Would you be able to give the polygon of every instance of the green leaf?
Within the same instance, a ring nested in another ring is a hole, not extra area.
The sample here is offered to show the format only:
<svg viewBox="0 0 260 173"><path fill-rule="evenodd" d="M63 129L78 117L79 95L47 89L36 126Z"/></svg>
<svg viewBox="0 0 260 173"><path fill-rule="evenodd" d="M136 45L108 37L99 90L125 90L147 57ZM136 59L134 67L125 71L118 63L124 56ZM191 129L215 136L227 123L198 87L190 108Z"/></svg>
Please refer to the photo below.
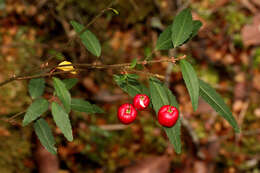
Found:
<svg viewBox="0 0 260 173"><path fill-rule="evenodd" d="M70 121L69 116L65 111L58 103L54 102L52 104L52 113L54 120L56 124L67 139L68 141L72 141L73 140L72 129Z"/></svg>
<svg viewBox="0 0 260 173"><path fill-rule="evenodd" d="M150 78L149 82L150 88L151 99L153 106L153 107L157 114L160 108L164 105L170 105L174 106L178 108L178 104L175 97L169 89L159 80L155 78ZM170 141L173 145L177 154L181 153L181 142L180 133L181 135L180 128L181 126L180 117L177 122L174 126L170 128L164 127L164 129Z"/></svg>
<svg viewBox="0 0 260 173"><path fill-rule="evenodd" d="M141 84L141 89L143 94L146 94L150 99L150 91L149 90L145 85Z"/></svg>
<svg viewBox="0 0 260 173"><path fill-rule="evenodd" d="M194 37L196 36L199 30L202 25L202 23L198 20L193 20L193 26L192 33L188 39L186 40L185 41L183 44L187 43L189 41Z"/></svg>
<svg viewBox="0 0 260 173"><path fill-rule="evenodd" d="M67 113L69 113L71 108L70 109L71 103L71 96L68 90L63 82L59 79L55 77L53 77L54 86L56 93L58 97L61 101L62 102L65 109Z"/></svg>
<svg viewBox="0 0 260 173"><path fill-rule="evenodd" d="M89 103L89 102L82 99L77 99L73 98L71 104L71 106L72 110L76 111L83 112L91 114L100 113L104 113L104 110L100 108L96 105Z"/></svg>
<svg viewBox="0 0 260 173"><path fill-rule="evenodd" d="M177 16L176 16L172 25L172 36L171 34L172 42L174 47L177 47L183 44L190 36L192 32L193 28L193 22L191 13L189 8L182 10Z"/></svg>
<svg viewBox="0 0 260 173"><path fill-rule="evenodd" d="M58 60L63 61L61 60L65 60L65 58L63 54L59 52L56 52L58 51L51 49L53 50L49 50L48 53L53 56Z"/></svg>
<svg viewBox="0 0 260 173"><path fill-rule="evenodd" d="M135 69L139 70L143 70L144 68L145 67L141 64L136 64L136 65ZM145 60L149 61L151 57L146 59Z"/></svg>
<svg viewBox="0 0 260 173"><path fill-rule="evenodd" d="M120 88L124 90L126 92L132 97L133 97L137 94L143 93L142 92L142 86L140 82L136 79L132 77L130 77L126 75L114 75L114 79Z"/></svg>
<svg viewBox="0 0 260 173"><path fill-rule="evenodd" d="M179 118L175 125L173 127L169 128L164 127L164 131L165 130L168 137L171 143L173 144L176 151L176 153L180 154L181 152L181 118L179 114ZM170 104L171 105L177 107L175 108L179 108L179 106L175 96L173 94L169 88L164 85L165 90L167 94Z"/></svg>
<svg viewBox="0 0 260 173"><path fill-rule="evenodd" d="M181 117L179 117L179 118L174 126L170 128L164 127L164 129L169 139L171 144L173 144L175 150L177 154L180 154L181 152Z"/></svg>
<svg viewBox="0 0 260 173"><path fill-rule="evenodd" d="M131 63L130 69L131 68L135 68L135 67L137 63L137 58L134 58Z"/></svg>
<svg viewBox="0 0 260 173"><path fill-rule="evenodd" d="M171 90L165 85L164 84L164 88L168 97L170 104L171 105L179 109L179 106L175 96L173 94Z"/></svg>
<svg viewBox="0 0 260 173"><path fill-rule="evenodd" d="M98 106L94 104L92 104L93 112L96 113L105 113L105 111L101 108Z"/></svg>
<svg viewBox="0 0 260 173"><path fill-rule="evenodd" d="M140 77L136 74L126 74L126 79L129 78L136 79L136 80Z"/></svg>
<svg viewBox="0 0 260 173"><path fill-rule="evenodd" d="M185 60L181 60L180 63L182 73L184 81L189 93L191 100L194 111L196 111L198 106L199 94L199 83L198 78L195 71L192 66L189 62Z"/></svg>
<svg viewBox="0 0 260 173"><path fill-rule="evenodd" d="M155 49L158 50L167 50L173 48L172 38L171 37L172 33L171 28L172 30L172 25L171 25L167 27L159 36L158 40L157 40Z"/></svg>
<svg viewBox="0 0 260 173"><path fill-rule="evenodd" d="M93 113L93 108L91 104L89 102L82 99L78 99L72 98L71 106L72 110L78 111L80 112Z"/></svg>
<svg viewBox="0 0 260 173"><path fill-rule="evenodd" d="M70 79L65 79L61 81L65 84L65 87L69 90L75 86L77 84L78 80L77 78L68 78Z"/></svg>
<svg viewBox="0 0 260 173"><path fill-rule="evenodd" d="M38 78L36 79L32 79L30 80L28 88L29 92L30 95L32 99L34 99L41 96L43 94L45 86L45 80L42 78Z"/></svg>
<svg viewBox="0 0 260 173"><path fill-rule="evenodd" d="M57 154L57 150L55 146L55 141L50 128L48 124L45 120L41 118L42 119L37 120L34 124L34 129L41 143L49 152L53 154Z"/></svg>
<svg viewBox="0 0 260 173"><path fill-rule="evenodd" d="M148 88L144 85L140 83L137 79L139 78L139 76L135 74L129 74L125 75L114 75L114 79L119 86L121 88L126 92L132 97L133 97L137 94L146 94L147 96L151 96L150 95Z"/></svg>
<svg viewBox="0 0 260 173"><path fill-rule="evenodd" d="M48 108L49 104L47 100L42 98L38 98L40 99L37 99L31 104L27 110L23 120L23 126L26 126L27 125L38 118L44 113L48 110Z"/></svg>
<svg viewBox="0 0 260 173"><path fill-rule="evenodd" d="M225 103L221 96L216 92L214 88L213 88L208 84L204 82L201 80L199 80L200 89L199 93L202 98L217 112L225 119L229 122L234 129L236 133L238 133L240 132L239 127L236 121L227 105Z"/></svg>
<svg viewBox="0 0 260 173"><path fill-rule="evenodd" d="M155 78L151 77L149 80L150 91L152 104L153 104L153 107L157 114L160 108L164 105L169 105L170 102L169 101L166 91L164 87L164 84L159 80Z"/></svg>
<svg viewBox="0 0 260 173"><path fill-rule="evenodd" d="M79 37L80 37L82 42L87 49L88 50L94 55L98 57L101 55L101 46L99 40L97 38L91 31L87 30L83 33L81 33ZM72 21L70 22L74 29L78 34L85 28L84 26L75 21Z"/></svg>
<svg viewBox="0 0 260 173"><path fill-rule="evenodd" d="M198 32L202 25L202 22L198 20L193 20L193 27L192 32L191 39L196 36Z"/></svg>

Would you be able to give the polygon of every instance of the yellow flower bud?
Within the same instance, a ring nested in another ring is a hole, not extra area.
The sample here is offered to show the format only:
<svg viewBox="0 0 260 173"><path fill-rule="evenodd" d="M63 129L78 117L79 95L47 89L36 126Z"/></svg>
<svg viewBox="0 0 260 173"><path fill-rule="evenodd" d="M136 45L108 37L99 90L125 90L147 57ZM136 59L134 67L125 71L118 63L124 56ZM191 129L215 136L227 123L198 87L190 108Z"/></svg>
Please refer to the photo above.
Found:
<svg viewBox="0 0 260 173"><path fill-rule="evenodd" d="M57 69L59 69L63 71L71 71L70 74L77 74L77 72L76 71L72 71L73 70L74 70L76 69L72 66L63 66L61 67L57 67ZM72 64L72 63L68 61L64 61L58 64L59 66L63 65L67 65Z"/></svg>

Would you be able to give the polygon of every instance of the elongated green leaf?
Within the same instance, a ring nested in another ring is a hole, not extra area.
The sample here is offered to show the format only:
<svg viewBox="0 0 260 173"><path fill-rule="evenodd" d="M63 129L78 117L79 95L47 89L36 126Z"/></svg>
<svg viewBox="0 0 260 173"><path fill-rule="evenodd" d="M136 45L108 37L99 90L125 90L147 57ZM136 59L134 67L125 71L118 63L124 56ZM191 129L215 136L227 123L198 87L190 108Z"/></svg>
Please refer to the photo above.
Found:
<svg viewBox="0 0 260 173"><path fill-rule="evenodd" d="M98 106L94 104L92 104L93 112L94 113L105 113L105 111L101 108Z"/></svg>
<svg viewBox="0 0 260 173"><path fill-rule="evenodd" d="M26 126L27 125L38 118L44 113L48 110L48 105L49 105L48 101L42 98L38 98L40 99L37 99L31 104L27 110L23 120L23 126Z"/></svg>
<svg viewBox="0 0 260 173"><path fill-rule="evenodd" d="M171 145L172 143L177 154L180 154L181 152L181 117L179 117L179 118L174 126L170 128L164 127L164 129L171 143Z"/></svg>
<svg viewBox="0 0 260 173"><path fill-rule="evenodd" d="M181 152L181 116L179 115L180 116L178 120L175 125L171 128L164 128L168 137L169 137L170 142L173 144L176 151L179 155ZM164 85L165 90L169 99L170 105L175 106L177 108L179 108L178 102L177 102L176 98L171 91L171 90Z"/></svg>
<svg viewBox="0 0 260 173"><path fill-rule="evenodd" d="M225 119L229 122L234 129L236 133L238 133L240 132L239 127L236 121L227 105L225 103L221 96L216 92L214 88L213 88L209 85L201 80L199 80L200 87L200 91L199 92L201 97L217 112Z"/></svg>
<svg viewBox="0 0 260 173"><path fill-rule="evenodd" d="M188 39L186 40L185 41L183 44L187 43L189 41L194 37L196 36L199 30L202 25L202 23L198 20L193 20L193 26L192 33Z"/></svg>
<svg viewBox="0 0 260 173"><path fill-rule="evenodd" d="M69 113L71 108L71 96L68 90L63 82L59 79L55 77L53 77L53 81L55 90L58 97L61 101L62 102L65 109L67 113Z"/></svg>
<svg viewBox="0 0 260 173"><path fill-rule="evenodd" d="M141 89L143 94L146 94L150 99L150 91L149 90L145 85L141 84L142 89Z"/></svg>
<svg viewBox="0 0 260 173"><path fill-rule="evenodd" d="M172 93L162 82L155 78L150 78L149 82L151 98L154 110L155 110L157 114L159 110L163 105L170 105L174 106L178 108L178 104L175 97ZM180 117L177 122L174 126L170 128L164 127L164 129L170 141L173 145L177 154L181 153L181 143L180 132L181 126Z"/></svg>
<svg viewBox="0 0 260 173"><path fill-rule="evenodd" d="M164 88L168 97L170 104L171 105L179 109L179 106L175 96L174 96L172 92L168 87L164 85Z"/></svg>
<svg viewBox="0 0 260 173"><path fill-rule="evenodd" d="M82 99L77 99L73 98L72 101L71 106L73 111L74 110L82 112L90 113L94 113L93 107L92 106L89 102Z"/></svg>
<svg viewBox="0 0 260 173"><path fill-rule="evenodd" d="M61 81L65 84L65 85L68 90L69 90L75 86L77 84L78 80L77 78L68 78L70 79L65 79Z"/></svg>
<svg viewBox="0 0 260 173"><path fill-rule="evenodd" d="M192 104L194 111L196 111L198 106L199 92L199 83L198 78L195 71L190 63L185 60L181 60L180 62L182 74L191 99Z"/></svg>
<svg viewBox="0 0 260 173"><path fill-rule="evenodd" d="M149 80L149 85L150 89L151 99L153 106L154 109L156 113L157 114L160 108L164 105L168 105L170 104L166 91L164 87L164 84L159 80L155 78L151 77Z"/></svg>
<svg viewBox="0 0 260 173"><path fill-rule="evenodd" d="M93 113L93 109L91 104L89 102L82 99L78 99L72 98L71 105L71 109L76 111L89 113Z"/></svg>
<svg viewBox="0 0 260 173"><path fill-rule="evenodd" d="M120 88L124 90L126 92L132 97L133 97L137 94L139 94L143 92L142 90L142 86L140 82L136 79L131 77L129 77L125 75L114 75L114 79Z"/></svg>
<svg viewBox="0 0 260 173"><path fill-rule="evenodd" d="M136 79L136 80L140 77L136 74L126 74L126 76L127 78Z"/></svg>
<svg viewBox="0 0 260 173"><path fill-rule="evenodd" d="M52 112L53 118L56 124L60 129L61 131L67 139L68 141L72 141L73 140L72 129L70 121L69 116L65 111L58 103L54 102L52 104Z"/></svg>
<svg viewBox="0 0 260 173"><path fill-rule="evenodd" d="M72 110L76 111L83 112L91 114L100 113L104 113L104 110L99 107L96 105L89 103L89 102L82 99L80 99L72 98L71 106Z"/></svg>
<svg viewBox="0 0 260 173"><path fill-rule="evenodd" d="M81 34L80 34L79 38L80 37L82 42L87 49L88 50L94 55L98 57L101 55L101 46L99 40L97 38L91 31L87 30ZM70 22L76 32L79 33L84 30L84 26L75 21L72 21Z"/></svg>
<svg viewBox="0 0 260 173"><path fill-rule="evenodd" d="M45 80L42 78L38 78L36 79L31 79L29 83L28 90L29 88L29 93L32 99L34 99L42 95L44 91L45 85Z"/></svg>
<svg viewBox="0 0 260 173"><path fill-rule="evenodd" d="M49 152L53 154L57 154L57 150L55 146L55 141L50 128L48 124L45 120L41 118L42 119L37 120L34 124L34 128L35 132L39 139L41 143Z"/></svg>
<svg viewBox="0 0 260 173"><path fill-rule="evenodd" d="M198 32L202 25L201 21L197 20L193 20L193 27L192 32L191 39L196 36Z"/></svg>
<svg viewBox="0 0 260 173"><path fill-rule="evenodd" d="M131 68L135 68L135 67L137 63L137 58L134 58L131 63L130 69Z"/></svg>
<svg viewBox="0 0 260 173"><path fill-rule="evenodd" d="M172 30L172 25L169 26L160 34L158 39L156 43L156 48L154 49L159 50L167 50L173 48L172 38L171 37L172 33L171 28Z"/></svg>
<svg viewBox="0 0 260 173"><path fill-rule="evenodd" d="M187 8L182 11L176 16L172 25L172 35L171 35L173 46L176 47L182 45L190 36L192 32L193 28L193 23L192 16L190 11L191 10Z"/></svg>

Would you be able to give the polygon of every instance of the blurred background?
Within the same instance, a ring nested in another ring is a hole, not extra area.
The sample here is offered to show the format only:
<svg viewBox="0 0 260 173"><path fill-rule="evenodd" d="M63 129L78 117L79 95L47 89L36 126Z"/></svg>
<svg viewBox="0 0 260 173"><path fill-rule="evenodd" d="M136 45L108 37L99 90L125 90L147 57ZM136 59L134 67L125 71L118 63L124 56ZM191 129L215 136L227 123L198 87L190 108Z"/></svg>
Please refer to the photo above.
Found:
<svg viewBox="0 0 260 173"><path fill-rule="evenodd" d="M51 155L39 144L31 126L22 128L21 124L22 116L18 117L11 123L5 119L25 110L31 102L27 88L28 80L16 81L0 87L0 173L25 173L30 172L53 173L81 173L85 172L96 173L110 172L141 173L193 173L260 173L260 31L260 0L117 0L112 7L118 11L119 16L111 11L106 12L93 23L89 28L98 38L102 45L102 57L98 60L85 49L78 39L70 44L66 50L62 49L75 33L68 21L75 20L85 25L112 2L107 0L87 0L83 1L75 0L0 0L0 82L39 66L55 51L62 53L66 59L74 63L98 63L111 64L129 62L135 58L142 60L152 52L154 48L159 35L165 27L172 23L174 16L181 10L187 7L192 9L193 18L202 21L203 25L198 35L192 41L176 50L156 52L153 58L157 59L186 54L196 69L198 76L211 84L224 98L237 120L242 130L241 134L235 135L230 125L213 111L207 103L200 101L198 110L193 112L189 96L184 84L178 63L172 66L167 63L155 64L144 70L166 76L166 82L177 98L183 115L182 134L183 152L177 156L160 126L156 121L155 113L151 110L141 111L136 121L131 126L124 126L119 123L116 116L116 111L120 104L127 102L131 102L131 98L118 87L115 82L111 80L115 71L91 70L78 74L79 83L71 91L72 96L83 98L102 107L107 113L94 115L74 112L70 114L75 138L73 142L67 142L50 118L49 123L54 131L58 149L58 156ZM147 76L140 75L140 80L147 85ZM58 64L62 59L51 59L50 64ZM45 98L50 94L51 86L45 90ZM60 78L70 78L76 76L64 75ZM51 83L50 78L46 78L47 83Z"/></svg>

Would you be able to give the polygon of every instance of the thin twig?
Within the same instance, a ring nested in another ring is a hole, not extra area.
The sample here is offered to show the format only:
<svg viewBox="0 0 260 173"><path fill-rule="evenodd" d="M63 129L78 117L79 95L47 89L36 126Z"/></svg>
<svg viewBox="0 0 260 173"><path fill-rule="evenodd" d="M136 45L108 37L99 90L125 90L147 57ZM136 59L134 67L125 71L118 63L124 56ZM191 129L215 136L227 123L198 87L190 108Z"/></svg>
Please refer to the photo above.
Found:
<svg viewBox="0 0 260 173"><path fill-rule="evenodd" d="M100 128L104 130L111 131L119 130L123 130L129 127L128 125L116 124L109 124L107 125L103 125L97 126Z"/></svg>
<svg viewBox="0 0 260 173"><path fill-rule="evenodd" d="M165 85L169 88L170 84L170 78L172 73L173 63L169 63L166 70L165 75L165 82L164 80ZM170 50L168 51L168 55L172 57L176 56L177 52L177 50L175 49Z"/></svg>
<svg viewBox="0 0 260 173"><path fill-rule="evenodd" d="M68 45L69 45L74 41L76 37L81 35L82 34L86 31L87 31L87 30L90 26L91 25L100 17L107 11L113 10L111 7L113 6L116 1L117 0L113 0L109 5L98 14L81 30L78 34L74 36L68 41Z"/></svg>
<svg viewBox="0 0 260 173"><path fill-rule="evenodd" d="M0 120L1 120L8 123L13 124L11 125L17 124L22 125L20 123L15 121L15 117L16 118L25 113L27 111L25 110L21 112L19 112L13 115L9 118L1 118Z"/></svg>
<svg viewBox="0 0 260 173"><path fill-rule="evenodd" d="M131 65L131 63L124 63L120 64L102 65L88 64L72 64L60 65L51 67L47 67L44 70L48 71L52 69L54 69L58 67L71 66L75 67L75 70L56 72L51 73L49 72L35 75L15 76L10 78L5 81L0 83L0 87L13 81L18 80L24 80L37 78L54 76L55 75L70 73L74 71L85 71L88 69L107 69L124 68L126 69L130 67ZM167 58L155 60L147 61L146 60L142 61L138 61L137 64L143 64L143 65L156 63L165 62L172 62L174 63L179 60L186 58L186 55L176 58L172 57L173 58ZM163 79L165 78L159 75L147 72L137 71L136 69L136 72L140 73L144 73L157 77L161 79Z"/></svg>
<svg viewBox="0 0 260 173"><path fill-rule="evenodd" d="M182 120L182 122L181 120L183 126L187 129L191 137L193 142L198 149L200 144L199 138L196 133L195 131L190 124L190 122L182 115L181 114Z"/></svg>
<svg viewBox="0 0 260 173"><path fill-rule="evenodd" d="M116 1L117 0L113 0L109 5L93 18L86 26L82 31L77 34L79 35L85 32L90 26L91 25L100 17L107 11L112 10L112 6ZM0 83L0 87L9 83L13 81L22 79L27 75L31 73L36 70L38 70L41 68L37 67L23 74L15 75L12 77ZM78 37L75 36L71 38L60 50L61 51L68 49L68 48L72 42L73 41ZM43 65L47 63L51 60L58 55L58 52L53 55L49 56L47 60L42 63ZM55 72L54 75L56 75Z"/></svg>
<svg viewBox="0 0 260 173"><path fill-rule="evenodd" d="M165 78L165 77L161 75L148 72L144 71L142 71L131 69L125 69L128 71L135 72L136 73L143 74L154 77L164 80Z"/></svg>
<svg viewBox="0 0 260 173"><path fill-rule="evenodd" d="M123 63L119 64L112 64L108 65L100 64L72 64L60 65L53 67L56 68L66 66L83 67L91 69L103 69L120 68L127 68L131 66L131 63ZM175 62L186 58L186 55L184 55L177 58L173 57L169 58L166 58L155 60L146 61L148 60L140 61L139 61L135 64L139 64L142 65L158 63L163 62L171 62L175 63Z"/></svg>
<svg viewBox="0 0 260 173"><path fill-rule="evenodd" d="M9 118L8 117L7 121L12 122L14 119L23 114L27 111L25 109L24 111L17 113Z"/></svg>

